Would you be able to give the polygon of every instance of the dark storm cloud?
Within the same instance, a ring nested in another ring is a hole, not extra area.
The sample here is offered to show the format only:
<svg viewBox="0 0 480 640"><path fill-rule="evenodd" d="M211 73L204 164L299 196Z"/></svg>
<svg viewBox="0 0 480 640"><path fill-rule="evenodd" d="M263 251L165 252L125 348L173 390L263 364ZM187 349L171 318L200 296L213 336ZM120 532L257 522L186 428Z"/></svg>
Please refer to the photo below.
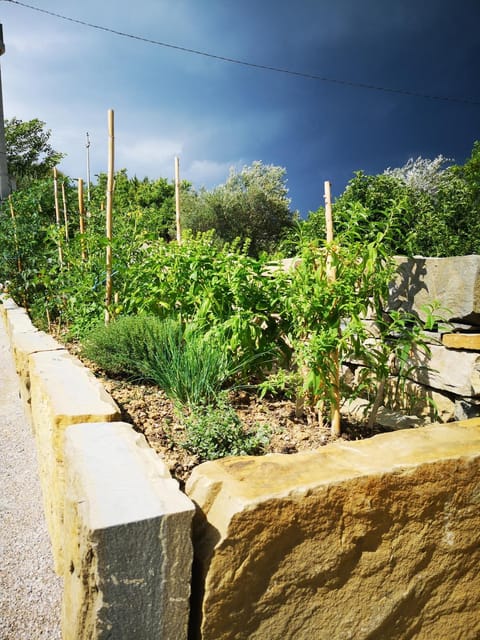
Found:
<svg viewBox="0 0 480 640"><path fill-rule="evenodd" d="M44 119L53 130L57 147L68 154L64 169L73 176L81 173L84 165L83 135L89 129L95 144L91 147L97 172L105 168L106 109L115 107L118 130L118 166L126 166L132 175L171 175L174 154L180 153L184 176L208 187L225 180L230 164L238 166L258 159L287 167L292 204L304 214L322 203L323 180L330 179L337 195L356 169L376 172L405 163L409 157L444 155L462 163L479 137L480 107L303 78L231 64L94 30L4 3L1 9L8 54L2 58L6 116ZM40 5L45 9L152 39L245 61L308 73L337 80L437 96L465 98L480 101L480 86L477 68L480 52L478 33L480 6L478 0L402 0L338 0L334 3L318 0L243 0L174 1L146 0L133 4L124 0L109 2L44 0Z"/></svg>

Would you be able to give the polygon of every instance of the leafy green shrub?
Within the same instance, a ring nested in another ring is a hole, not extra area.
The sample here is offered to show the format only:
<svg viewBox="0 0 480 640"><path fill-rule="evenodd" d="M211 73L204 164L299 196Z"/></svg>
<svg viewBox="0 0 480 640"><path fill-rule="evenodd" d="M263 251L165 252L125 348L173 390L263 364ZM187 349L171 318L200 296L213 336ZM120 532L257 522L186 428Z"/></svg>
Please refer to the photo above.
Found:
<svg viewBox="0 0 480 640"><path fill-rule="evenodd" d="M237 359L244 359L258 370L262 363L259 354L271 354L285 348L281 319L278 315L279 300L284 294L274 277L264 277L268 266L266 259L257 260L247 255L244 249L235 244L218 249L210 232L196 237L186 239L182 244L158 242L145 247L131 267L122 297L126 313L147 313L164 317L179 314L185 319L201 325L210 333L220 332L227 347Z"/></svg>
<svg viewBox="0 0 480 640"><path fill-rule="evenodd" d="M253 431L246 431L243 427L241 422L233 407L228 404L226 397L222 394L217 399L216 405L207 405L195 407L188 416L184 417L182 421L185 428L185 439L181 444L185 449L197 455L203 460L211 460L227 456L252 455L263 453L269 441L268 432L263 426Z"/></svg>
<svg viewBox="0 0 480 640"><path fill-rule="evenodd" d="M82 348L83 355L94 362L109 374L118 375L124 375L141 379L146 378L143 368L146 362L154 358L161 342L164 338L165 330L164 322L154 317L142 315L138 316L121 317L108 325L99 325L90 333L83 343Z"/></svg>

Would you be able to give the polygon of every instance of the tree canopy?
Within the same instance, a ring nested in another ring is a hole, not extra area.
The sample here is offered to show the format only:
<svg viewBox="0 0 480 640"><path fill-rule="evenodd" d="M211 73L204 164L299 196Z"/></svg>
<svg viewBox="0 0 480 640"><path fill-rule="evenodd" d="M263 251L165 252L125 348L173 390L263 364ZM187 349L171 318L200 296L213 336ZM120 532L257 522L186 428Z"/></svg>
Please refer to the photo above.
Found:
<svg viewBox="0 0 480 640"><path fill-rule="evenodd" d="M203 190L184 199L183 210L183 225L195 232L213 229L222 241L230 242L238 238L242 241L248 240L250 255L257 255L263 251L270 251L274 249L287 229L291 227L296 215L291 212L284 168L256 161L252 165L243 167L239 172L232 168L229 176L225 183L210 191Z"/></svg>
<svg viewBox="0 0 480 640"><path fill-rule="evenodd" d="M65 155L53 149L50 143L51 131L45 128L46 123L36 118L28 121L23 121L14 117L5 121L5 135L8 172L10 177L19 189L26 187L34 180L43 178L48 176L52 168L57 165Z"/></svg>
<svg viewBox="0 0 480 640"><path fill-rule="evenodd" d="M372 239L372 234L377 233L380 223L387 220L391 227L388 237L389 250L396 253L409 255L448 256L480 253L480 143L475 142L470 158L462 165L447 165L449 161L441 155L432 160L423 158L411 159L402 167L388 170L380 174L369 175L362 171L356 173L333 207L336 231L341 232L350 225L352 207L363 207L363 215L356 218L357 235L367 241ZM320 209L310 214L302 229L303 234L308 237L325 237L324 209Z"/></svg>

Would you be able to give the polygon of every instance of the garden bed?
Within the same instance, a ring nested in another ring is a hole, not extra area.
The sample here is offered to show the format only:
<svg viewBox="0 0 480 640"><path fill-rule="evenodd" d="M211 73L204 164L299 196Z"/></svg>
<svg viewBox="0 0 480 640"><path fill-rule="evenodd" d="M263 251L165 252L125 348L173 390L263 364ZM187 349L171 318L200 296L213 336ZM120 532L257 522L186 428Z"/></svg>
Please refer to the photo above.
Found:
<svg viewBox="0 0 480 640"><path fill-rule="evenodd" d="M183 486L193 469L203 461L176 443L183 437L183 427L179 422L172 403L155 384L140 384L124 379L115 379L108 377L96 367L87 362L121 409L123 419L133 425L136 430L144 434L151 447L160 455L167 465L172 475ZM246 429L264 426L269 434L269 441L263 453L276 453L291 454L303 451L316 449L339 438L331 435L330 429L317 423L313 411L307 409L302 417L295 417L295 403L287 399L269 398L260 399L254 392L238 391L231 393L229 398ZM342 422L342 434L340 438L346 440L357 440L367 438L385 431L384 427L377 425L370 429L363 424L350 420Z"/></svg>

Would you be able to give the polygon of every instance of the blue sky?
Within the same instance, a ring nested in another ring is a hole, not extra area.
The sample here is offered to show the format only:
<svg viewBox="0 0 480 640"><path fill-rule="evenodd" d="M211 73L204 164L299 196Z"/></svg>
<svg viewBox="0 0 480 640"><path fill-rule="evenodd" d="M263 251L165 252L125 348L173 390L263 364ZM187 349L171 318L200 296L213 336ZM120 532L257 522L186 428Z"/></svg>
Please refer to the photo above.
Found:
<svg viewBox="0 0 480 640"><path fill-rule="evenodd" d="M323 203L323 181L331 180L334 195L341 193L355 170L377 173L403 164L411 157L436 157L439 153L462 164L469 155L475 140L480 140L480 72L479 0L272 0L56 0L26 0L30 5L71 18L150 39L226 57L348 82L468 100L479 104L444 101L317 80L251 68L139 41L66 21L5 0L0 0L0 20L3 24L6 53L1 60L5 117L41 118L52 131L52 146L68 155L60 166L70 177L86 177L85 133L89 131L92 175L107 170L107 110L115 110L116 168L127 168L129 175L173 178L175 154L180 156L181 176L198 187L224 183L231 166L239 168L256 160L286 167L292 206L305 215Z"/></svg>

